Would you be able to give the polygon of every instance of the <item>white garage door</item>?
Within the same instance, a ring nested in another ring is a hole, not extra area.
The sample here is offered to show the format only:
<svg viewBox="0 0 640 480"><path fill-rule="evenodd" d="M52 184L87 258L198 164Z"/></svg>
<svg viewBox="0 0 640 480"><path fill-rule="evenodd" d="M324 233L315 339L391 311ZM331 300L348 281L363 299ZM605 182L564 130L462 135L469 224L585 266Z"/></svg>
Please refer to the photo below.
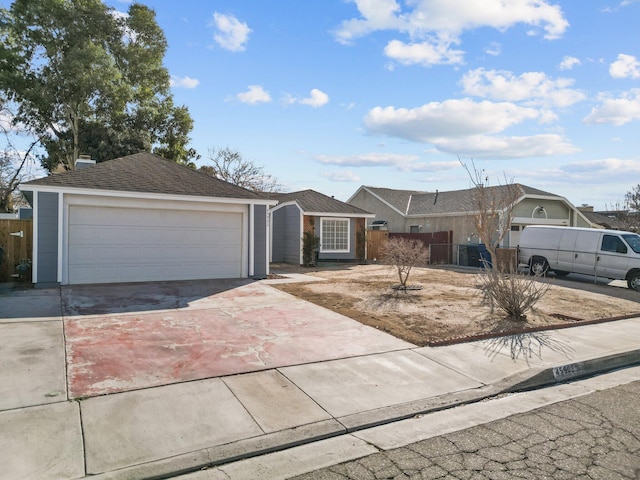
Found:
<svg viewBox="0 0 640 480"><path fill-rule="evenodd" d="M242 214L235 213L79 206L71 206L69 210L68 259L68 283L73 284L223 278L237 278L242 276Z"/></svg>

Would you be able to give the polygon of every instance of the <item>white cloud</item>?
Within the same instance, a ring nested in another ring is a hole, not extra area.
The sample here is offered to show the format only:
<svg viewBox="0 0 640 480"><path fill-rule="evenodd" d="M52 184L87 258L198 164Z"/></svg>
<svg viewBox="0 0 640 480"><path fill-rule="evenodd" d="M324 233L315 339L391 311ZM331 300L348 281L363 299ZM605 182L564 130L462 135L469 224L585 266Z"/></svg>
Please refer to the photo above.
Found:
<svg viewBox="0 0 640 480"><path fill-rule="evenodd" d="M170 83L171 87L192 89L198 86L200 82L198 79L195 79L188 76L183 77L171 76Z"/></svg>
<svg viewBox="0 0 640 480"><path fill-rule="evenodd" d="M574 153L580 150L558 134L542 134L532 136L513 136L507 137L480 135L476 135L459 138L445 138L433 139L432 143L441 151L473 158L504 159L510 159L557 155Z"/></svg>
<svg viewBox="0 0 640 480"><path fill-rule="evenodd" d="M589 115L582 120L587 124L612 124L616 126L620 126L635 120L640 120L640 89L633 89L618 98L604 98L602 102L599 106L593 108Z"/></svg>
<svg viewBox="0 0 640 480"><path fill-rule="evenodd" d="M259 85L248 85L248 91L237 94L235 98L243 103L254 104L271 102L271 98L270 94Z"/></svg>
<svg viewBox="0 0 640 480"><path fill-rule="evenodd" d="M310 92L310 97L300 99L288 93L284 95L282 101L286 104L293 104L300 103L298 104L308 105L317 108L323 106L329 102L329 96L325 93L318 89L313 88Z"/></svg>
<svg viewBox="0 0 640 480"><path fill-rule="evenodd" d="M443 102L432 102L416 108L410 109L390 107L376 107L370 110L364 120L366 128L372 133L402 138L412 141L430 143L433 138L446 137L457 137L500 132L509 127L527 120L541 119L544 115L541 111L531 108L521 107L509 102L491 102L487 101L475 102L469 98L459 100L447 100Z"/></svg>
<svg viewBox="0 0 640 480"><path fill-rule="evenodd" d="M640 78L640 63L635 56L623 54L619 54L616 61L611 64L609 70L610 75L614 78L629 78L636 79Z"/></svg>
<svg viewBox="0 0 640 480"><path fill-rule="evenodd" d="M492 102L488 101L476 102L470 99L464 99L430 103L413 109L389 107L377 107L369 111L364 120L365 125L369 132L433 145L438 151L480 158L506 159L574 153L579 150L562 136L555 134L541 134L530 136L504 136L495 135L509 128L529 120L545 122L556 118L554 113L547 110L519 106L510 102Z"/></svg>
<svg viewBox="0 0 640 480"><path fill-rule="evenodd" d="M321 172L320 175L325 178L331 181L336 182L360 182L360 177L352 172L347 170L341 170L343 171L329 172Z"/></svg>
<svg viewBox="0 0 640 480"><path fill-rule="evenodd" d="M409 42L396 39L390 41L385 49L386 54L404 64L460 63L463 52L450 49L451 45L459 44L462 33L469 30L488 27L503 31L519 23L535 27L530 31L537 35L541 29L545 38L554 39L561 37L569 25L559 6L550 4L543 0L515 0L507 2L500 0L484 0L480 2L469 2L465 0L417 0L404 3L404 8L397 0L353 0L361 17L343 21L339 28L333 32L337 41L346 44L352 43L356 39L377 31L390 30L407 35Z"/></svg>
<svg viewBox="0 0 640 480"><path fill-rule="evenodd" d="M329 96L325 93L318 89L313 88L310 93L310 97L299 100L299 103L311 106L315 108L323 106L329 102Z"/></svg>
<svg viewBox="0 0 640 480"><path fill-rule="evenodd" d="M581 62L578 58L570 56L565 56L559 66L560 70L571 70L576 66L582 65L581 64Z"/></svg>
<svg viewBox="0 0 640 480"><path fill-rule="evenodd" d="M524 102L528 105L542 105L552 107L567 107L585 99L585 95L581 91L570 88L574 83L574 79L562 78L553 80L549 78L543 72L526 72L518 76L508 71L487 70L480 68L465 73L461 81L465 94L502 101L519 102Z"/></svg>
<svg viewBox="0 0 640 480"><path fill-rule="evenodd" d="M489 55L495 56L499 56L502 52L502 45L497 42L493 42L487 47L486 47L484 51Z"/></svg>
<svg viewBox="0 0 640 480"><path fill-rule="evenodd" d="M416 155L399 154L389 153L367 153L365 154L338 156L331 156L319 155L314 158L319 162L326 165L346 166L355 168L368 167L392 167L399 171L408 172L431 172L449 170L459 167L458 161L444 162L429 162L421 161L420 157Z"/></svg>
<svg viewBox="0 0 640 480"><path fill-rule="evenodd" d="M397 166L417 162L420 158L416 155L409 155L386 153L368 153L364 154L343 156L331 156L319 155L314 158L321 163L327 165L334 165L356 167L385 166Z"/></svg>
<svg viewBox="0 0 640 480"><path fill-rule="evenodd" d="M219 46L227 50L235 52L244 51L250 34L251 30L246 23L240 21L232 15L227 15L216 12L213 15L213 20L210 25L216 28L216 32L214 35L214 39Z"/></svg>
<svg viewBox="0 0 640 480"><path fill-rule="evenodd" d="M441 64L458 64L463 63L463 58L464 52L460 50L454 50L450 48L450 44L443 42L435 45L428 42L414 43L407 44L399 40L391 40L384 49L384 53L390 58L404 65L409 65L416 64L426 66Z"/></svg>

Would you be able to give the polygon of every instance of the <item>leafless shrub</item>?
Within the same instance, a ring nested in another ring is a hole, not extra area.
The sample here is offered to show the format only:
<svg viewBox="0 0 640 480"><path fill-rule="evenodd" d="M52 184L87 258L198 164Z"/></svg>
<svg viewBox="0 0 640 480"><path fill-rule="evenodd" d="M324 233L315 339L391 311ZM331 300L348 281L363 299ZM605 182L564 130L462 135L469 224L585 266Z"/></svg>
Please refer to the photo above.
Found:
<svg viewBox="0 0 640 480"><path fill-rule="evenodd" d="M547 292L550 288L550 284L538 282L536 278L518 273L503 273L496 269L486 268L479 276L479 287L483 293L483 301L490 306L492 313L497 308L505 313L509 318L520 321L526 321L526 313L534 307Z"/></svg>
<svg viewBox="0 0 640 480"><path fill-rule="evenodd" d="M398 288L406 290L409 276L413 267L426 264L429 259L429 252L423 243L415 239L395 238L389 238L387 241L383 250L384 260L387 264L393 265L396 270L400 284Z"/></svg>

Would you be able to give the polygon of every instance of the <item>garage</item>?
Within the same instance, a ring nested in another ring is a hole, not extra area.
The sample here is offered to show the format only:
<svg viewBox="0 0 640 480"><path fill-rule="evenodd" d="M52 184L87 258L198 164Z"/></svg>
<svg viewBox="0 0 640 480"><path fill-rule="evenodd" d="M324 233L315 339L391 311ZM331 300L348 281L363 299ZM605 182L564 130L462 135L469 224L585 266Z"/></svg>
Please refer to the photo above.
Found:
<svg viewBox="0 0 640 480"><path fill-rule="evenodd" d="M146 152L97 163L89 161L77 162L76 169L54 174L21 184L20 188L33 208L33 229L32 276L34 285L43 288L60 285L237 278L265 278L268 273L268 208L277 202L262 193L250 191L197 170Z"/></svg>
<svg viewBox="0 0 640 480"><path fill-rule="evenodd" d="M70 284L126 282L220 278L236 278L241 276L242 214L229 212L213 212L84 206L69 206L68 272Z"/></svg>

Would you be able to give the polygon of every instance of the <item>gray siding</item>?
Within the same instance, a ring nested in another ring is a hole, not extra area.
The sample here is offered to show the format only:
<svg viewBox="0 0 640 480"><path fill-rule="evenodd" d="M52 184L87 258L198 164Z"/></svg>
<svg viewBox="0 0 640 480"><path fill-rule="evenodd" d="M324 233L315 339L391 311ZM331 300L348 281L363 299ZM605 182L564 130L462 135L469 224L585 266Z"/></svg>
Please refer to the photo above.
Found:
<svg viewBox="0 0 640 480"><path fill-rule="evenodd" d="M254 208L254 278L265 278L267 274L267 262L268 262L266 249L267 237L267 207L263 205L256 205Z"/></svg>
<svg viewBox="0 0 640 480"><path fill-rule="evenodd" d="M38 218L37 237L36 241L38 254L37 265L37 284L57 283L58 270L58 193L44 192L38 193Z"/></svg>
<svg viewBox="0 0 640 480"><path fill-rule="evenodd" d="M272 218L272 261L296 264L300 264L300 257L302 237L302 232L300 231L301 213L298 207L294 205L290 205L281 208L275 211Z"/></svg>

